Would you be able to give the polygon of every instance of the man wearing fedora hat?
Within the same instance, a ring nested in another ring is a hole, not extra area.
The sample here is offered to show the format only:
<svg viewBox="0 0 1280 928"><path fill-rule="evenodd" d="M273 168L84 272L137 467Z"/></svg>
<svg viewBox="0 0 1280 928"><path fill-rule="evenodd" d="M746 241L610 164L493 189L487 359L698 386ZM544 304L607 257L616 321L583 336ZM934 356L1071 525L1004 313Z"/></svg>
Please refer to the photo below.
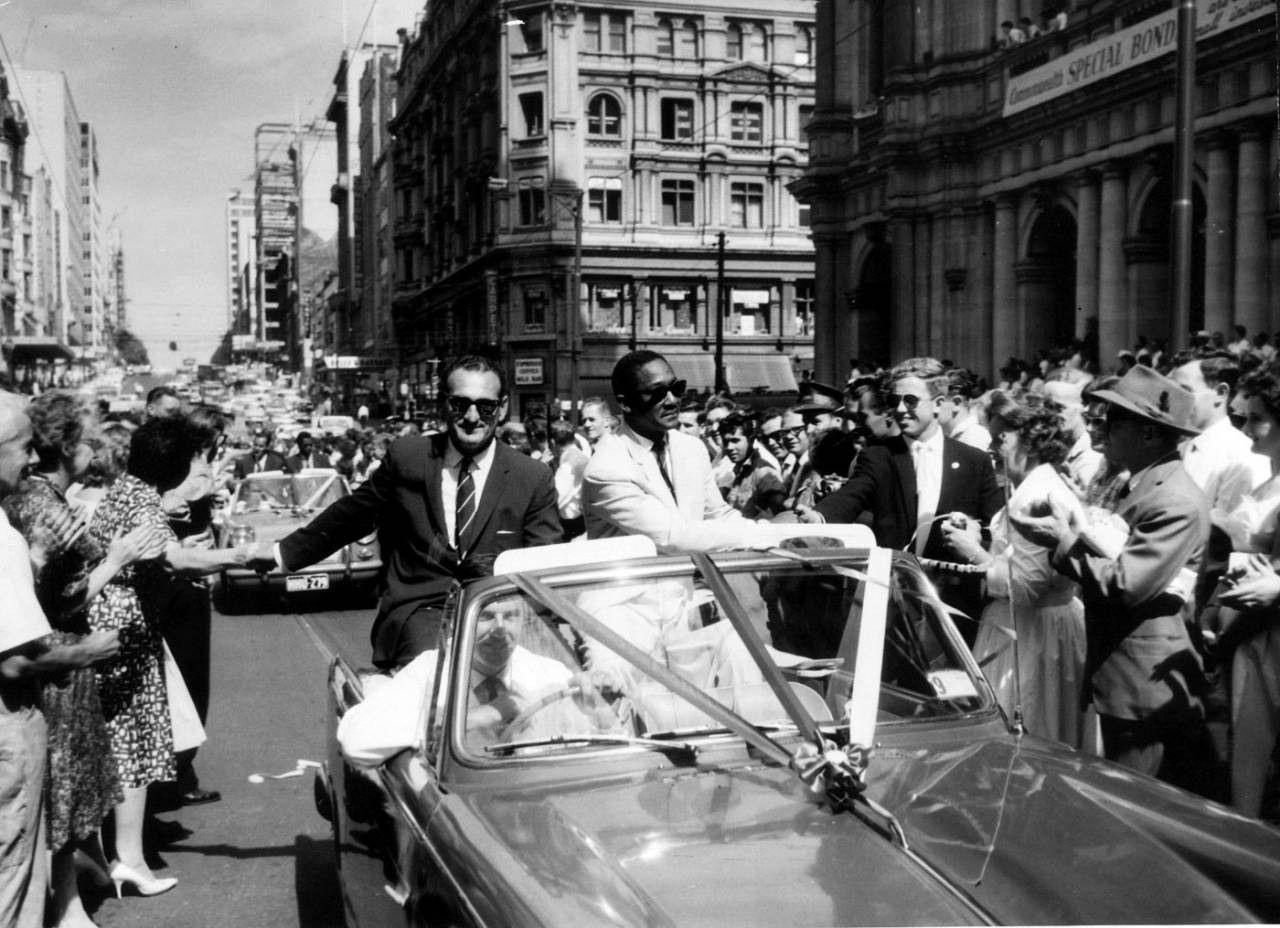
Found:
<svg viewBox="0 0 1280 928"><path fill-rule="evenodd" d="M1201 700L1204 687L1201 661L1188 632L1193 613L1195 584L1201 568L1210 525L1207 500L1183 467L1178 442L1194 433L1192 395L1173 381L1142 365L1134 367L1112 387L1087 394L1090 400L1107 402L1105 454L1112 463L1132 473L1116 504L1116 512L1129 527L1120 552L1100 553L1080 535L1082 528L1058 501L1046 503L1047 513L1010 512L1010 520L1025 536L1050 549L1053 567L1078 583L1085 608L1087 641L1085 704L1091 701L1100 716L1104 751L1108 759L1190 789L1204 790L1202 771L1210 760Z"/></svg>

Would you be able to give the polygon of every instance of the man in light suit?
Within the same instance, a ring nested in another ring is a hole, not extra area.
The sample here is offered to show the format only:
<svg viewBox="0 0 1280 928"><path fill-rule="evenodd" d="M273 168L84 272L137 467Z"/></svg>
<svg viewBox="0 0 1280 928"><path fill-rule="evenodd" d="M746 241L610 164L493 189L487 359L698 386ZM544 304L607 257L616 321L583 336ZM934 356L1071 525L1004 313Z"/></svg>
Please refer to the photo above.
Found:
<svg viewBox="0 0 1280 928"><path fill-rule="evenodd" d="M233 466L233 473L236 479L242 480L251 473L285 471L287 467L285 458L271 447L274 437L269 431L253 435L251 452L237 459Z"/></svg>
<svg viewBox="0 0 1280 928"><path fill-rule="evenodd" d="M749 543L753 523L726 504L717 486L703 441L679 431L680 400L686 389L662 355L645 349L626 354L615 366L610 379L624 419L615 433L601 438L584 474L583 503L588 537L597 538L636 534L650 537L661 554L713 550Z"/></svg>
<svg viewBox="0 0 1280 928"><path fill-rule="evenodd" d="M939 523L952 515L987 525L1004 503L988 454L944 435L938 419L938 408L945 400L949 384L945 367L933 358L915 358L902 362L889 372L885 405L897 422L902 435L869 445L858 456L851 479L802 516L803 521L849 523L870 511L876 540L882 546L913 551L920 556L946 562L954 557ZM945 602L974 618L981 610L981 587L977 579L947 575L938 578L939 592ZM962 632L971 644L976 632L974 623L959 623Z"/></svg>
<svg viewBox="0 0 1280 928"><path fill-rule="evenodd" d="M1053 567L1079 584L1087 628L1086 695L1099 712L1105 756L1126 766L1190 789L1204 790L1204 770L1212 758L1203 721L1201 661L1188 633L1196 585L1211 524L1206 499L1184 468L1178 446L1183 437L1198 434L1192 423L1193 396L1177 383L1140 364L1109 389L1095 391L1088 398L1108 402L1104 454L1113 463L1132 473L1115 510L1130 529L1119 556L1097 555L1060 503L1050 503L1051 514L1010 512L1011 523L1025 536L1050 549Z"/></svg>
<svg viewBox="0 0 1280 928"><path fill-rule="evenodd" d="M505 550L560 542L562 534L551 470L493 439L507 412L508 395L502 366L480 356L465 356L448 365L441 378L440 414L448 426L443 434L405 437L393 442L381 466L355 491L279 542L277 560L288 571L315 563L347 543L377 531L386 568L378 611L372 628L373 664L383 668L403 666L417 655L437 645L444 602L454 581L490 575L495 556Z"/></svg>

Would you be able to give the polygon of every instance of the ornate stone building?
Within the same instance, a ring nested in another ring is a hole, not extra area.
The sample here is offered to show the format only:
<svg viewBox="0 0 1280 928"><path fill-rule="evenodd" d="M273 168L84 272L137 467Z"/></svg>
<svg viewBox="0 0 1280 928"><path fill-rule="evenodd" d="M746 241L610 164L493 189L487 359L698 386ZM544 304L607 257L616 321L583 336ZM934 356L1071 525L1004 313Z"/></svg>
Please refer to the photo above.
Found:
<svg viewBox="0 0 1280 928"><path fill-rule="evenodd" d="M644 2L550 3L528 0L430 0L419 28L403 39L395 133L396 324L404 378L427 397L434 360L480 344L498 348L508 360L517 414L536 404L609 393L608 376L617 357L635 345L661 350L697 389L711 389L717 306L722 314L727 382L737 392L794 387L795 371L811 366L813 282L807 213L786 187L801 176L807 156L802 127L812 108L812 5L781 0L707 0L697 4Z"/></svg>
<svg viewBox="0 0 1280 928"><path fill-rule="evenodd" d="M1174 127L1174 5L1162 0L1077 0L1026 42L1002 48L1000 22L1027 16L1039 22L1043 4L1020 0L926 0L912 4L881 0L818 0L817 105L810 128L811 164L793 191L812 206L817 268L817 377L842 378L851 358L896 359L928 352L991 374L1010 356L1026 357L1079 336L1096 345L1103 369L1137 338L1186 339L1171 330L1169 249ZM1280 216L1277 211L1276 80L1276 4L1267 0L1198 0L1195 108L1194 223L1191 329L1274 331L1280 326Z"/></svg>

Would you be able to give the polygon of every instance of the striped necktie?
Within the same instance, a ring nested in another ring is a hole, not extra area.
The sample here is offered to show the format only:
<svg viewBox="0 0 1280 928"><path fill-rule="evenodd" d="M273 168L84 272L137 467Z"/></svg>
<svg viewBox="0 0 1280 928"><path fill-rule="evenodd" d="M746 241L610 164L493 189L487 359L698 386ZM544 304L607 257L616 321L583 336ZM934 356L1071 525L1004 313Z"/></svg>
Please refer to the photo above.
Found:
<svg viewBox="0 0 1280 928"><path fill-rule="evenodd" d="M460 460L456 502L455 545L460 558L465 556L471 528L474 521L476 509L476 494L474 477L472 472L473 458L465 456Z"/></svg>

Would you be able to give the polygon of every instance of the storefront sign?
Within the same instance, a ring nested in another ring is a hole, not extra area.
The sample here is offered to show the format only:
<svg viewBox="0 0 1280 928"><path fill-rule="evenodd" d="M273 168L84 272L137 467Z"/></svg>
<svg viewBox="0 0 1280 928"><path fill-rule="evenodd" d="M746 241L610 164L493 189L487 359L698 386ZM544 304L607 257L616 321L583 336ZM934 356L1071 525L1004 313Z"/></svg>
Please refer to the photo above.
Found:
<svg viewBox="0 0 1280 928"><path fill-rule="evenodd" d="M499 309L498 276L497 271L485 271L486 285L487 339L489 345L497 345L499 341Z"/></svg>
<svg viewBox="0 0 1280 928"><path fill-rule="evenodd" d="M1007 84L1003 114L1007 117L1173 52L1177 43L1177 9L1173 9L1083 46L1074 49L1046 64L1010 78ZM1196 41L1202 41L1264 16L1275 17L1276 0L1196 0Z"/></svg>
<svg viewBox="0 0 1280 928"><path fill-rule="evenodd" d="M543 358L515 358L514 363L514 381L517 386L531 385L542 385L544 376L543 363Z"/></svg>

